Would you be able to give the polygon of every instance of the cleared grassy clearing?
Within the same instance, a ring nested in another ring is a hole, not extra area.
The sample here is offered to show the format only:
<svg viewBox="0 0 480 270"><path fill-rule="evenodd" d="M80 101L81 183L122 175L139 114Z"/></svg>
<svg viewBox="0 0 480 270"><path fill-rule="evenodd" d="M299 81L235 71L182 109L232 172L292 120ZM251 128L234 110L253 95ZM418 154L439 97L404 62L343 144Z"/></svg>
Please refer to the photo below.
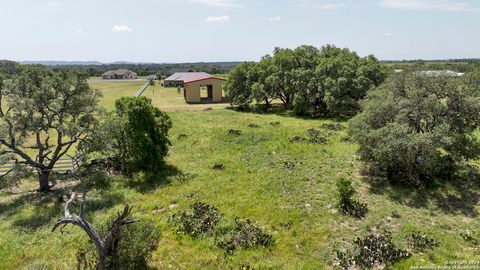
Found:
<svg viewBox="0 0 480 270"><path fill-rule="evenodd" d="M393 269L408 269L415 265L442 264L449 260L480 259L480 250L462 239L460 233L468 232L480 239L480 188L478 171L464 171L459 174L458 180L448 184L435 186L426 191L388 187L374 189L359 177L360 164L355 155L356 145L346 141L346 131L324 131L332 133L325 144L292 143L287 140L294 135L304 136L309 128L321 129L321 125L327 123L344 123L344 119L330 119L312 120L282 115L245 113L222 109L228 104L189 105L184 102L182 93L178 94L176 88L164 88L158 85L147 90L146 96L152 98L156 105L169 112L174 124L171 134L172 145L162 175L154 177L137 175L131 179L113 179L111 189L91 191L88 195L87 214L94 225L104 221L126 203L134 205L134 217L153 220L162 230L162 239L152 259L151 267L178 269L239 269L241 265L249 264L257 269L331 269L333 265L333 249L349 246L357 236L365 235L370 230L390 229L397 245L405 247L405 235L419 229L440 242L440 246L432 251L418 254ZM0 193L0 269L18 269L44 266L48 269L70 269L75 267L77 249L88 241L86 235L76 227L66 227L63 232L50 233L51 226L62 215L64 202L59 198L77 183L65 183L66 189L49 195L41 195L28 192L36 187L36 178L11 191ZM212 238L196 239L175 234L166 219L178 211L185 209L196 200L218 207L230 221L235 217L248 218L273 235L276 243L272 249L238 250L231 256L225 256L222 250L215 246ZM368 204L369 212L366 218L361 220L343 216L336 209L336 180L343 177L352 179L361 201ZM139 89L125 82L103 82L96 85L105 92L103 104L112 110L114 100L123 95L132 95ZM227 134L228 129L238 129L243 133L238 136ZM212 170L214 164L224 164L225 170ZM399 218L391 217L394 210L399 214ZM208 106L215 110L201 111ZM259 128L248 127L255 123ZM278 126L270 124L280 122Z"/></svg>
<svg viewBox="0 0 480 270"><path fill-rule="evenodd" d="M113 109L114 107L115 100L121 97L126 96L132 96L145 84L145 80L131 81L96 81L90 81L90 86L94 89L98 89L102 92L103 96L102 101L101 99L100 105L109 110Z"/></svg>

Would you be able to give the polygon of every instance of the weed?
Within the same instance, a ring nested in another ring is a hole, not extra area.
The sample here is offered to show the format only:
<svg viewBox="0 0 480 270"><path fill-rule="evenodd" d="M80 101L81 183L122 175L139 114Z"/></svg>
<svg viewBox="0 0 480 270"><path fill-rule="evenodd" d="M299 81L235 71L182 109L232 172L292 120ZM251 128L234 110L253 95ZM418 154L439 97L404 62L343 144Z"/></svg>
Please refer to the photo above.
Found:
<svg viewBox="0 0 480 270"><path fill-rule="evenodd" d="M215 170L224 170L225 168L226 167L222 164L214 164L216 165L212 166L212 169Z"/></svg>
<svg viewBox="0 0 480 270"><path fill-rule="evenodd" d="M408 234L406 238L411 248L416 251L423 251L429 249L431 250L435 247L439 246L440 243L434 239L429 237L425 234L419 231L416 231L409 234Z"/></svg>
<svg viewBox="0 0 480 270"><path fill-rule="evenodd" d="M249 264L245 264L243 265L242 265L240 269L243 270L255 270L255 268Z"/></svg>
<svg viewBox="0 0 480 270"><path fill-rule="evenodd" d="M348 250L345 252L335 250L337 260L343 269L351 269L353 267L364 269L385 268L399 261L410 257L411 255L408 251L399 249L396 246L392 241L391 232L385 232L378 235L372 234L372 233L363 238L357 238L354 242L354 246L352 250Z"/></svg>
<svg viewBox="0 0 480 270"><path fill-rule="evenodd" d="M346 127L338 123L326 123L328 124L323 124L322 123L321 128L329 130L336 131L344 130L345 128Z"/></svg>
<svg viewBox="0 0 480 270"><path fill-rule="evenodd" d="M229 135L237 135L237 136L242 134L243 133L239 130L234 129L230 129L227 131Z"/></svg>
<svg viewBox="0 0 480 270"><path fill-rule="evenodd" d="M401 216L398 212L397 210L393 210L391 213L391 217L394 218L401 218Z"/></svg>
<svg viewBox="0 0 480 270"><path fill-rule="evenodd" d="M285 169L291 170L295 169L296 165L294 162L288 161L283 163Z"/></svg>
<svg viewBox="0 0 480 270"><path fill-rule="evenodd" d="M179 134L177 138L178 139L180 140L188 138L188 135L186 134L181 133L183 134Z"/></svg>
<svg viewBox="0 0 480 270"><path fill-rule="evenodd" d="M292 137L291 137L287 140L290 140L288 141L292 143L295 142L303 142L307 140L306 138L301 136L296 135Z"/></svg>
<svg viewBox="0 0 480 270"><path fill-rule="evenodd" d="M480 240L476 237L474 236L469 232L465 233L461 232L460 235L465 241L475 246L478 246L480 244Z"/></svg>
<svg viewBox="0 0 480 270"><path fill-rule="evenodd" d="M207 235L211 235L214 231L216 227L219 223L222 217L222 213L216 207L208 205L204 203L200 202L195 202L190 207L191 211L184 211L174 215L170 217L169 221L173 224L177 226L177 231L191 236L195 238L200 236Z"/></svg>
<svg viewBox="0 0 480 270"><path fill-rule="evenodd" d="M352 199L353 195L357 192L355 191L350 180L341 178L337 183L337 187L339 194L338 203L338 207L340 211L344 214L352 216L358 218L363 218L368 212L367 205L360 202Z"/></svg>
<svg viewBox="0 0 480 270"><path fill-rule="evenodd" d="M238 218L236 218L233 226L223 228L222 230L219 230L220 239L219 240L217 236L216 242L217 246L225 250L226 254L233 254L236 249L240 248L249 249L247 248L269 247L274 244L274 240L272 236L266 233L260 228L256 226L249 220L243 221Z"/></svg>
<svg viewBox="0 0 480 270"><path fill-rule="evenodd" d="M323 133L322 131L315 129L308 129L307 132L308 138L297 135L294 136L289 138L289 142L304 142L316 144L324 143L329 141L325 138L331 135L328 133Z"/></svg>

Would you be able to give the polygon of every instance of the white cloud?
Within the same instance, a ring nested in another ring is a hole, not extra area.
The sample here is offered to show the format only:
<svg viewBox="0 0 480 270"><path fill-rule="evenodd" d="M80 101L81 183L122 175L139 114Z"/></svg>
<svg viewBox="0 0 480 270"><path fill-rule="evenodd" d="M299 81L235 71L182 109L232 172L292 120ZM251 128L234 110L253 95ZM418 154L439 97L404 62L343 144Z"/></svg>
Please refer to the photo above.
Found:
<svg viewBox="0 0 480 270"><path fill-rule="evenodd" d="M384 35L388 37L392 37L393 35L393 33L389 32L385 33Z"/></svg>
<svg viewBox="0 0 480 270"><path fill-rule="evenodd" d="M110 30L113 32L133 32L133 29L126 25L116 25Z"/></svg>
<svg viewBox="0 0 480 270"><path fill-rule="evenodd" d="M76 33L82 33L83 31L83 29L78 29L77 28Z"/></svg>
<svg viewBox="0 0 480 270"><path fill-rule="evenodd" d="M67 5L67 2L48 2L47 5L52 7L56 7L65 6Z"/></svg>
<svg viewBox="0 0 480 270"><path fill-rule="evenodd" d="M277 22L281 20L281 17L279 16L273 16L275 17L271 17L270 16L269 21L273 22Z"/></svg>
<svg viewBox="0 0 480 270"><path fill-rule="evenodd" d="M230 21L230 20L229 16L225 15L221 16L209 16L205 21L210 23L213 22L223 22Z"/></svg>
<svg viewBox="0 0 480 270"><path fill-rule="evenodd" d="M393 9L416 10L429 10L452 11L464 11L474 9L470 5L464 2L461 2L457 0L380 0L378 3L380 6L389 9Z"/></svg>
<svg viewBox="0 0 480 270"><path fill-rule="evenodd" d="M227 7L232 8L243 7L243 5L239 4L237 0L188 0L189 3L195 3L202 4L210 6L219 7Z"/></svg>

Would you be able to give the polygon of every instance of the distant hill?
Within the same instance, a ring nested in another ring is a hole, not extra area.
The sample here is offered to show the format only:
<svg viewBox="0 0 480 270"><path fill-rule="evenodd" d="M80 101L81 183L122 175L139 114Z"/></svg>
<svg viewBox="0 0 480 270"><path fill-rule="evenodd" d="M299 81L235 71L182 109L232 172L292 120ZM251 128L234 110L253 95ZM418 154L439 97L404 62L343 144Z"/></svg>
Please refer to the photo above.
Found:
<svg viewBox="0 0 480 270"><path fill-rule="evenodd" d="M82 65L86 65L84 66L91 65L103 65L103 63L96 61L21 61L20 64L27 64L25 65L34 64L39 64L49 66L65 66Z"/></svg>

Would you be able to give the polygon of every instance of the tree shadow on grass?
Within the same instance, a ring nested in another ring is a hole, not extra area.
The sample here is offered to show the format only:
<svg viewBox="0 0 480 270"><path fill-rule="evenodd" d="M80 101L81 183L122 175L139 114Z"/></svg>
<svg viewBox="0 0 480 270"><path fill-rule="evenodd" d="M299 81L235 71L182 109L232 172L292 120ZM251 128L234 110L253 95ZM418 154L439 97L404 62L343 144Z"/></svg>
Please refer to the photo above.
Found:
<svg viewBox="0 0 480 270"><path fill-rule="evenodd" d="M371 183L370 191L377 194L385 194L391 199L399 203L415 208L427 208L432 205L441 211L446 214L457 215L461 214L470 217L477 217L479 214L476 207L480 200L480 173L479 169L472 166L466 166L458 169L457 173L450 179L441 183L434 183L429 186L421 188L408 188L387 184L385 179L382 185L370 178L366 179Z"/></svg>
<svg viewBox="0 0 480 270"><path fill-rule="evenodd" d="M353 116L338 114L328 114L306 115L301 115L297 114L293 111L284 109L283 104L274 104L267 110L263 107L265 106L261 104L249 108L235 107L227 107L227 109L242 113L260 115L274 115L289 118L295 118L305 120L330 120L338 122L346 122Z"/></svg>
<svg viewBox="0 0 480 270"><path fill-rule="evenodd" d="M35 230L41 227L52 225L54 221L64 216L64 208L65 202L56 198L51 198L50 200L46 200L30 205L34 208L30 210L29 209L28 214L22 214L15 218L13 225L25 230ZM108 209L112 208L119 204L122 204L125 200L123 195L115 193L108 193L101 196L90 199L87 199L86 208L85 210L87 215L90 215L97 211ZM79 209L78 202L71 212L78 214ZM23 211L19 207L18 210Z"/></svg>
<svg viewBox="0 0 480 270"><path fill-rule="evenodd" d="M14 219L13 225L20 228L24 230L35 230L46 225L51 223L55 219L59 217L63 214L63 203L59 201L57 197L49 197L48 199L44 199L35 204L30 205L34 208L24 214L19 215ZM24 209L18 209L21 211Z"/></svg>
<svg viewBox="0 0 480 270"><path fill-rule="evenodd" d="M0 218L11 218L14 220L11 224L24 230L35 230L43 226L52 225L54 221L64 216L64 208L66 200L69 198L72 191L77 190L77 186L70 186L66 188L55 189L48 193L27 192L5 203L0 203ZM86 214L89 215L98 211L112 208L125 201L124 195L114 190L108 191L100 191L101 195L92 196L90 199L87 193ZM75 202L73 212L78 213L78 203Z"/></svg>
<svg viewBox="0 0 480 270"><path fill-rule="evenodd" d="M154 173L150 172L144 172L138 173L128 180L127 183L128 187L132 188L143 194L150 192L160 187L165 186L169 184L173 181L185 181L192 177L191 175L185 174L175 166L169 164L163 163L160 167L158 171Z"/></svg>

